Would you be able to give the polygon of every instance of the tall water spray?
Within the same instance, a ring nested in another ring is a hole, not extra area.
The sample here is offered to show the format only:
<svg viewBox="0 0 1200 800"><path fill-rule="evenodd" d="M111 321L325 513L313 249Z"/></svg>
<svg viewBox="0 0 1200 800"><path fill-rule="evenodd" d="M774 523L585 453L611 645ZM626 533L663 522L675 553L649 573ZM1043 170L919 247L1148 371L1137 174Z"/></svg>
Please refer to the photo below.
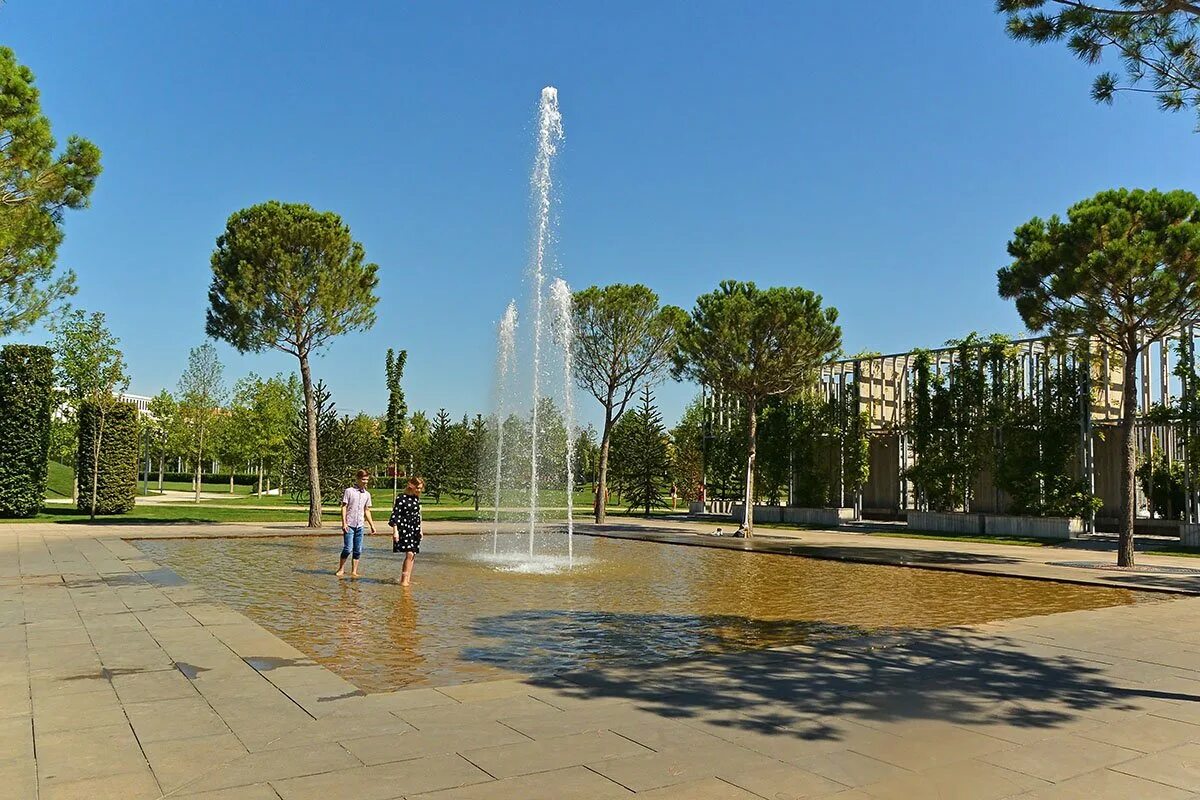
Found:
<svg viewBox="0 0 1200 800"><path fill-rule="evenodd" d="M493 554L497 554L500 510L501 506L502 470L504 451L504 425L507 410L506 401L508 394L508 379L513 367L517 321L517 310L515 302L511 300L500 322L498 333L498 348L496 374L497 386L497 442L496 453L494 523L492 532Z"/></svg>
<svg viewBox="0 0 1200 800"><path fill-rule="evenodd" d="M562 278L556 278L552 285L551 296L555 313L555 323L554 328L555 338L563 353L563 374L564 422L567 433L566 454L566 485L568 552L569 559L573 559L573 511L575 443L574 432L574 385L572 352L574 335L574 322L572 312L572 296L569 286Z"/></svg>
<svg viewBox="0 0 1200 800"><path fill-rule="evenodd" d="M541 383L543 322L543 298L545 283L547 254L551 243L551 204L553 189L551 166L564 135L556 88L548 86L542 89L539 110L538 145L531 181L535 199L535 232L532 274L534 301L532 386L532 436L529 497L529 557L533 558L538 502L539 472L538 441L540 437L539 414L539 402L542 395Z"/></svg>

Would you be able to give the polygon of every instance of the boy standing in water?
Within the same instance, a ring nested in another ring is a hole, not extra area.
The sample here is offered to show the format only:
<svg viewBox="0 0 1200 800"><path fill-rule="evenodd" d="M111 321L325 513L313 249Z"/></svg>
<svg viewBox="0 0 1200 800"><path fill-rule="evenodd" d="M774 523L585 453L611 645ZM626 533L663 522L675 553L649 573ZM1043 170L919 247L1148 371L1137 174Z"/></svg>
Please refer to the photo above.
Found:
<svg viewBox="0 0 1200 800"><path fill-rule="evenodd" d="M371 496L366 487L369 481L369 472L365 470L358 470L356 484L344 490L341 506L341 525L344 538L344 543L336 576L340 577L344 576L344 569L347 558L353 556L351 578L359 577L358 568L362 550L364 520L369 525L370 533L375 534L375 528L371 513Z"/></svg>

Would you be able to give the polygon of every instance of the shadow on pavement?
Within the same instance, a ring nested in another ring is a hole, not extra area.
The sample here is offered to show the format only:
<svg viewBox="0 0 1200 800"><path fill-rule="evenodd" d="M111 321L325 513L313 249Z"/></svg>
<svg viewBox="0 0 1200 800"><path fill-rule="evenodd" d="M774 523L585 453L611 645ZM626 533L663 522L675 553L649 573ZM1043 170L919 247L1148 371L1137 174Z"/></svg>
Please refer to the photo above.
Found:
<svg viewBox="0 0 1200 800"><path fill-rule="evenodd" d="M533 683L581 699L622 698L666 718L703 720L715 726L816 740L841 738L835 718L858 721L934 720L963 725L1009 725L1022 728L1052 728L1096 709L1137 711L1143 698L1200 703L1200 696L1125 687L1104 675L1101 664L1068 655L1030 655L1018 642L1002 636L983 636L960 629L873 633L851 627L733 617L529 611L478 620L477 633L500 640L494 647L469 649L463 656L541 675ZM759 647L807 643L790 649L760 649L667 661L672 651L687 648L717 653L745 648L751 640ZM604 656L569 674L551 675L556 664L575 661L580 653ZM626 654L613 661L613 651Z"/></svg>

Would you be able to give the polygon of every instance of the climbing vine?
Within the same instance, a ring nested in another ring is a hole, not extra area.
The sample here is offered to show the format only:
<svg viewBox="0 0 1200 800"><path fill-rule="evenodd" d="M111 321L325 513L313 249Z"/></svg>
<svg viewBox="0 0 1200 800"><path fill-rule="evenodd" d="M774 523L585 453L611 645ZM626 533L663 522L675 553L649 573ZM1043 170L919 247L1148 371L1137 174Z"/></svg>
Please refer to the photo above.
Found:
<svg viewBox="0 0 1200 800"><path fill-rule="evenodd" d="M1019 354L1008 339L996 336L985 338L974 334L954 343L956 350L944 374L934 369L931 355L926 351L914 351L906 420L915 463L905 473L914 486L918 508L940 511L972 510L982 475L991 474L995 487L1009 495L1011 512L1019 514L1066 516L1088 516L1099 503L1079 478L1077 457L1082 408L1081 373L1064 358L1055 359L1055 370L1047 360L1023 375Z"/></svg>

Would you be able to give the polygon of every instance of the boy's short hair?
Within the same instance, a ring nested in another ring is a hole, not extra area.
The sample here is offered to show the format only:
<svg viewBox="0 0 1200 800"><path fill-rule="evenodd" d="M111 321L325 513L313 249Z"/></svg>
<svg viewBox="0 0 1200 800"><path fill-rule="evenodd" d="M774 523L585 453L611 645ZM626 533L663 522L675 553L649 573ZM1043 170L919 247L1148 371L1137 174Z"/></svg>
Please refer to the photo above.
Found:
<svg viewBox="0 0 1200 800"><path fill-rule="evenodd" d="M370 477L370 471L363 469L359 469L356 474L357 479L361 479L365 477Z"/></svg>

